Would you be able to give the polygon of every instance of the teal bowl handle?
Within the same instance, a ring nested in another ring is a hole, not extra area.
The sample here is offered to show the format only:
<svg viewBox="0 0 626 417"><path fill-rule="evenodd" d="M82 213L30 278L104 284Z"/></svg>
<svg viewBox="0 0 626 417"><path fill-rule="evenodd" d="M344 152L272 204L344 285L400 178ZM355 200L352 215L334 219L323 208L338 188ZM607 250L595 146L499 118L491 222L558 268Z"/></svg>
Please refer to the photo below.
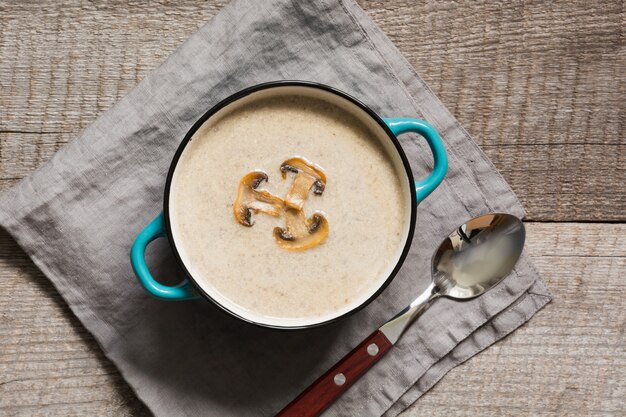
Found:
<svg viewBox="0 0 626 417"><path fill-rule="evenodd" d="M417 133L425 138L430 148L434 158L434 167L432 173L424 179L415 182L416 198L418 204L421 202L441 184L446 174L448 167L448 161L444 145L437 131L428 123L420 120L409 118L386 118L384 120L391 130L393 134L397 136L404 133L411 132Z"/></svg>
<svg viewBox="0 0 626 417"><path fill-rule="evenodd" d="M181 283L175 286L170 286L164 285L156 281L151 274L145 261L145 251L148 245L157 238L166 237L164 217L162 212L140 232L135 241L131 249L131 263L134 271L140 282L149 293L158 298L166 300L185 300L194 299L200 297L194 289L188 279L184 279Z"/></svg>

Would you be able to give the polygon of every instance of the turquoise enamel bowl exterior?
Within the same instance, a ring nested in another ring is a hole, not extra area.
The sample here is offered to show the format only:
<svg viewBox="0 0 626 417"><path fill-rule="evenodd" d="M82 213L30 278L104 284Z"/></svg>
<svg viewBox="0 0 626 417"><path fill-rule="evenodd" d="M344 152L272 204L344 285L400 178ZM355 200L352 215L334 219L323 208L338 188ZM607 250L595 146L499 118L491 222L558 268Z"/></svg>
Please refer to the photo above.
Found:
<svg viewBox="0 0 626 417"><path fill-rule="evenodd" d="M439 186L445 177L448 167L448 161L444 145L435 128L425 121L412 118L381 118L370 108L353 97L334 88L321 84L302 81L277 81L254 86L241 91L222 101L204 115L190 130L183 140L175 155L166 181L164 211L151 221L138 235L131 249L131 264L140 284L154 297L164 300L190 300L205 297L232 315L246 321L266 327L283 328L289 329L316 326L331 322L358 311L378 296L394 277L407 255L415 228L416 207ZM195 281L182 261L171 238L168 213L169 189L175 167L182 152L192 136L206 120L222 108L245 96L264 89L286 86L305 87L325 90L348 100L369 114L388 134L402 160L408 177L415 185L410 191L412 200L410 229L402 255L389 277L376 293L360 306L345 314L332 320L308 326L292 327L285 327L262 324L238 315L222 306L210 297ZM188 276L177 285L173 286L161 284L151 274L145 261L145 251L150 242L161 237L167 238L178 261ZM433 171L425 178L414 182L409 163L396 137L409 132L417 133L425 139L434 157Z"/></svg>

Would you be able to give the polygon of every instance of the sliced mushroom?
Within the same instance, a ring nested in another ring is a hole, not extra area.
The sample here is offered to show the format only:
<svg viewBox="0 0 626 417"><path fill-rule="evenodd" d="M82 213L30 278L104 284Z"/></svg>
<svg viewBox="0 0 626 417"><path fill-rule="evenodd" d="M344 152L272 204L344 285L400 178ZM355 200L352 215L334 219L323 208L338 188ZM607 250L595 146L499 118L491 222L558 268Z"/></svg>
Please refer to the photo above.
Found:
<svg viewBox="0 0 626 417"><path fill-rule="evenodd" d="M268 180L267 174L262 171L254 171L245 175L240 181L237 196L233 206L234 216L237 222L245 226L250 227L255 223L251 218L253 214L260 212L273 216L279 216L284 206L284 200L276 196L265 190L256 190L261 183Z"/></svg>
<svg viewBox="0 0 626 417"><path fill-rule="evenodd" d="M285 211L285 216L286 228L275 227L274 231L274 235L277 245L284 249L292 251L299 251L308 249L316 246L324 242L328 236L329 230L328 222L324 215L320 212L315 212L311 217L307 219L303 211L287 207Z"/></svg>
<svg viewBox="0 0 626 417"><path fill-rule="evenodd" d="M326 176L322 168L301 157L293 157L283 162L280 167L282 178L285 179L288 172L292 172L296 174L294 181L285 198L285 204L290 207L297 210L302 210L305 201L312 188L315 195L321 195L325 189L326 181Z"/></svg>

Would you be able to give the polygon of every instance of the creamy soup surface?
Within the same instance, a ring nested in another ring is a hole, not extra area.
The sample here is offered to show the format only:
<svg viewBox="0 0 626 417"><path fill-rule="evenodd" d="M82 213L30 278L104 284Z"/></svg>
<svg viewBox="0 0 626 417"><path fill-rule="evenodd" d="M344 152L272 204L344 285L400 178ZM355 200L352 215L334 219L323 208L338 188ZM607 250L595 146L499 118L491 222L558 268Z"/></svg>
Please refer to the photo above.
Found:
<svg viewBox="0 0 626 417"><path fill-rule="evenodd" d="M258 318L262 322L274 320L281 323L312 322L334 317L352 308L371 296L387 277L397 262L405 242L407 231L406 194L406 174L393 164L380 143L378 133L344 109L320 98L282 94L254 99L244 104L231 105L227 111L212 117L197 131L181 156L173 177L170 195L170 215L173 235L181 258L199 285L214 298L231 310ZM322 195L309 194L303 209L307 217L320 210L328 220L329 232L324 244L302 251L287 251L276 244L272 229L284 226L284 215L274 217L261 213L252 216L253 227L242 226L234 219L233 206L241 177L254 170L263 170L270 179L258 187L284 198L294 181L293 174L281 179L280 167L282 162L294 156L303 157L323 168L328 180Z"/></svg>

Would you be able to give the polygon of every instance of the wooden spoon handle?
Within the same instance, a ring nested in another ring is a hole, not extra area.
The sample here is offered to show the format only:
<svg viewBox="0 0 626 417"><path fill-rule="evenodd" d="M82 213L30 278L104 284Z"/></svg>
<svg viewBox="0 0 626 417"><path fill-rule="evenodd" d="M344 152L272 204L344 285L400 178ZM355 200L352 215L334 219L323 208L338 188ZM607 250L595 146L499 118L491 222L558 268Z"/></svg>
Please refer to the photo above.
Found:
<svg viewBox="0 0 626 417"><path fill-rule="evenodd" d="M295 399L276 415L276 417L313 417L318 415L328 407L391 348L392 344L380 330L376 330L328 371L319 378Z"/></svg>

